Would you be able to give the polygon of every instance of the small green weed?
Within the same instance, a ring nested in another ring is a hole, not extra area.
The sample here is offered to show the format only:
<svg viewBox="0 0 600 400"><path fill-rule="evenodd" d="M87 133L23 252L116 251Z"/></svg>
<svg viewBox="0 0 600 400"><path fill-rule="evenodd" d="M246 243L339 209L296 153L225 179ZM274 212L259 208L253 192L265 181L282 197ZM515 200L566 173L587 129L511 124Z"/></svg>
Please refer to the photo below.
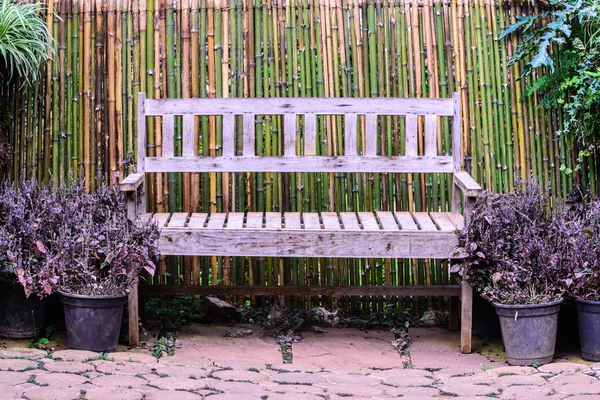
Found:
<svg viewBox="0 0 600 400"><path fill-rule="evenodd" d="M172 357L175 353L176 341L176 336L163 337L165 336L159 338L155 344L152 349L152 355L158 360L165 354Z"/></svg>
<svg viewBox="0 0 600 400"><path fill-rule="evenodd" d="M498 377L511 376L517 375L516 373L510 372L504 372L499 374L498 373Z"/></svg>
<svg viewBox="0 0 600 400"><path fill-rule="evenodd" d="M446 391L440 390L440 396L451 397L458 397L458 394L452 392L448 392Z"/></svg>
<svg viewBox="0 0 600 400"><path fill-rule="evenodd" d="M93 357L89 357L89 358L85 360L85 362L96 361L100 360L107 361L114 361L114 358L108 356L108 353L101 353L100 355Z"/></svg>

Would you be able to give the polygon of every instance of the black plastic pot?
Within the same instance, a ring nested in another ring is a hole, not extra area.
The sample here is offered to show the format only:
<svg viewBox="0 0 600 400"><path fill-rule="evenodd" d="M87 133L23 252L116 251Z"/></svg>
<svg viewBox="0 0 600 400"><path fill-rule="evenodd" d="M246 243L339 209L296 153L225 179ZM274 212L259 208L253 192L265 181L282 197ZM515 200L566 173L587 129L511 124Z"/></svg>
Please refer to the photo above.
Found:
<svg viewBox="0 0 600 400"><path fill-rule="evenodd" d="M582 357L587 360L594 361L600 361L600 301L594 301L575 299L575 306L577 310L581 347Z"/></svg>
<svg viewBox="0 0 600 400"><path fill-rule="evenodd" d="M45 306L46 302L45 299L39 299L36 295L32 295L28 298L26 297L22 286L15 282L0 281L0 336L15 339L39 337L44 320Z"/></svg>
<svg viewBox="0 0 600 400"><path fill-rule="evenodd" d="M64 309L68 343L70 348L100 352L112 351L117 348L124 306L127 300L127 295L97 297L60 293Z"/></svg>
<svg viewBox="0 0 600 400"><path fill-rule="evenodd" d="M551 362L554 356L558 321L558 314L562 300L548 303L533 305L515 305L493 304L500 319L503 341L509 364L522 366L537 363L541 365Z"/></svg>

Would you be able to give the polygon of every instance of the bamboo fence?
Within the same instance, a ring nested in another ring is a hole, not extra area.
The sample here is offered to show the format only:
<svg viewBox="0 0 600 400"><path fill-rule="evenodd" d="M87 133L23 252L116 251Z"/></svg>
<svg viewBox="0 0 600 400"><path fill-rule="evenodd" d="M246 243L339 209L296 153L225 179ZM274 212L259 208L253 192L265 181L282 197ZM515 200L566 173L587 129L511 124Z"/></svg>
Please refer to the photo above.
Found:
<svg viewBox="0 0 600 400"><path fill-rule="evenodd" d="M47 25L54 37L55 59L48 63L35 86L3 85L2 94L10 99L11 128L8 135L14 150L12 174L48 181L52 175L57 183L68 182L71 169L76 177L83 174L92 189L100 176L114 183L132 171L135 150L137 93L146 91L148 98L227 97L445 97L456 91L462 94L464 166L486 189L509 192L518 180L533 176L546 183L554 196L565 197L575 185L596 191L599 182L597 157L583 163L579 174L562 173L560 166L574 167L576 153L557 132L562 125L559 111L539 108L537 96L522 97L530 78L518 81L523 65L507 65L519 39L514 35L500 42L496 36L519 15L539 13L539 2L492 0L178 0L48 0ZM215 174L154 174L146 179L150 209L158 211L241 211L448 210L451 197L449 177L437 174ZM385 260L247 259L174 257L163 263L152 283L160 285L259 285L324 285L443 284L449 282L445 266L436 261ZM274 116L257 117L257 154L280 155L282 119ZM222 149L219 117L197 117L198 154L216 156ZM343 146L341 120L336 117L319 117L319 154L336 155ZM381 118L379 154L403 154L403 127L394 117ZM148 123L148 156L162 154L161 125L158 117ZM441 152L450 153L449 126L447 120L439 130ZM384 302L357 302L362 307L383 307ZM175 150L180 155L181 141L178 121ZM296 299L295 305L310 305L314 299ZM426 308L443 303L438 299L429 299Z"/></svg>

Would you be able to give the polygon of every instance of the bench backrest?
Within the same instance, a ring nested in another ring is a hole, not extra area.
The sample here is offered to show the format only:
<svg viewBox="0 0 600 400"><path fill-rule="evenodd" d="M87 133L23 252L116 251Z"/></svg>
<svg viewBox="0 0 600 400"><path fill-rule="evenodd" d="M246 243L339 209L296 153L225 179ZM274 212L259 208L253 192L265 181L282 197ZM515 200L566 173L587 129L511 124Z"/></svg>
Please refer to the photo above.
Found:
<svg viewBox="0 0 600 400"><path fill-rule="evenodd" d="M139 93L138 114L138 172L380 172L460 172L461 142L460 111L460 97L458 93L446 99L411 98L240 98L146 99L145 93ZM255 133L255 119L257 115L283 115L283 156L256 156ZM377 116L404 116L406 128L405 156L377 156L378 127ZM317 156L317 119L318 115L343 115L344 127L344 156ZM196 156L195 116L222 116L222 133L223 137L222 154L216 157ZM147 116L162 116L162 157L146 157L146 120ZM453 117L452 130L452 156L438 154L438 125L440 116ZM242 116L243 147L241 155L235 155L235 132L236 116ZM175 128L175 116L182 116L181 141L181 156L174 156ZM300 114L304 117L303 155L297 155L297 118ZM424 139L419 147L419 116L424 116ZM365 123L364 135L358 138L358 116L364 116ZM362 154L358 154L358 140L361 140Z"/></svg>

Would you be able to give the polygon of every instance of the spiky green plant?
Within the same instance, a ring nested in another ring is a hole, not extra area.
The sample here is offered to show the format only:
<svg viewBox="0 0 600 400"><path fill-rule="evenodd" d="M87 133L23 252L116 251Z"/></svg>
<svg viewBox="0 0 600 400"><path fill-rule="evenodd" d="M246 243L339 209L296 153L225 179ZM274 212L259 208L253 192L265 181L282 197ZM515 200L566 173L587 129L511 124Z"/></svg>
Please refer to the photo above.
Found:
<svg viewBox="0 0 600 400"><path fill-rule="evenodd" d="M13 0L3 0L0 5L0 73L4 79L9 79L16 75L28 81L34 81L37 76L37 71L41 64L52 57L52 51L49 46L52 37L42 16L46 10L43 3L18 3Z"/></svg>

